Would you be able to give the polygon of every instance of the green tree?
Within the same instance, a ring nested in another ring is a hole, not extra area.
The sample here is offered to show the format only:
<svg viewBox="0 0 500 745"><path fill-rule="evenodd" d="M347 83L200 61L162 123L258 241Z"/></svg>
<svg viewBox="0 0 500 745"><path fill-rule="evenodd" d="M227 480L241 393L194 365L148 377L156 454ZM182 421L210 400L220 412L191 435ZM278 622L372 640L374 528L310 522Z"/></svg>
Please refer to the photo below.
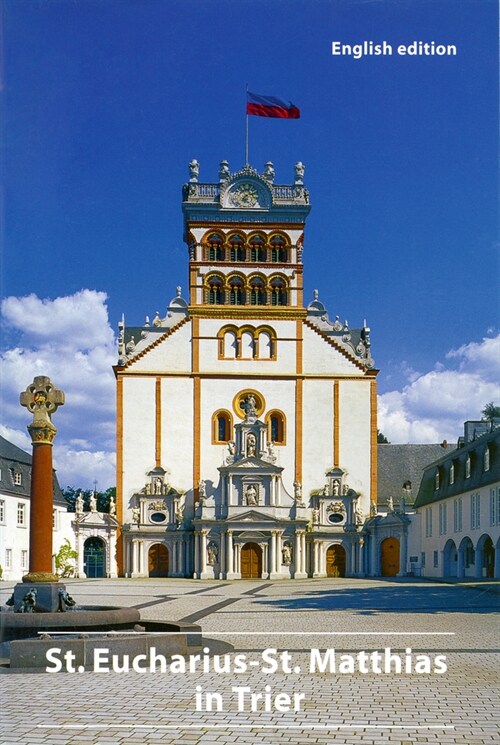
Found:
<svg viewBox="0 0 500 745"><path fill-rule="evenodd" d="M90 498L94 491L89 489L76 488L71 486L67 486L62 493L69 506L68 509L71 513L75 511L75 502L78 495L81 491L84 503L84 509L88 512ZM111 487L102 492L96 492L97 506L97 510L100 512L109 512L110 497L116 498L116 487Z"/></svg>
<svg viewBox="0 0 500 745"><path fill-rule="evenodd" d="M71 546L69 539L66 538L59 550L54 556L57 574L61 577L69 577L74 574L75 564L78 554Z"/></svg>
<svg viewBox="0 0 500 745"><path fill-rule="evenodd" d="M377 430L377 443L386 444L390 444L389 441L381 431Z"/></svg>
<svg viewBox="0 0 500 745"><path fill-rule="evenodd" d="M483 414L483 418L490 421L494 418L500 418L500 406L496 406L493 402L489 402L491 403L486 404L481 413Z"/></svg>

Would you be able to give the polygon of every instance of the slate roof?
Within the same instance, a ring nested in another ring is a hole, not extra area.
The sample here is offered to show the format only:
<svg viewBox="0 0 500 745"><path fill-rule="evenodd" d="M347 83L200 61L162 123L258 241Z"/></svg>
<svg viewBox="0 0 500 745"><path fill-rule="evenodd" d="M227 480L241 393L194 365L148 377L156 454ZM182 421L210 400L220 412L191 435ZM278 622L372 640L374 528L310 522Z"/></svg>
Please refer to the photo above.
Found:
<svg viewBox="0 0 500 745"><path fill-rule="evenodd" d="M411 506L415 500L425 468L431 463L442 457L444 453L449 453L456 448L437 444L378 444L378 504L380 508L386 505L389 497L393 498L395 505L399 504L403 491L403 484L409 480L412 486L411 497L406 499L406 507Z"/></svg>
<svg viewBox="0 0 500 745"><path fill-rule="evenodd" d="M415 503L415 507L426 505L498 482L500 478L500 426L490 432L482 435L433 462L429 464L424 473ZM490 452L490 466L488 470L484 470L484 454L487 447ZM466 460L470 457L470 476L466 478ZM453 462L454 475L453 484L450 476L450 468ZM435 488L436 484L435 478L439 471L439 489Z"/></svg>
<svg viewBox="0 0 500 745"><path fill-rule="evenodd" d="M32 456L0 435L0 492L6 494L17 495L21 497L29 499L31 487L31 472ZM68 507L67 503L63 496L56 474L54 469L53 474L53 494L54 504L61 506ZM14 482L13 473L21 473L21 484L15 484Z"/></svg>

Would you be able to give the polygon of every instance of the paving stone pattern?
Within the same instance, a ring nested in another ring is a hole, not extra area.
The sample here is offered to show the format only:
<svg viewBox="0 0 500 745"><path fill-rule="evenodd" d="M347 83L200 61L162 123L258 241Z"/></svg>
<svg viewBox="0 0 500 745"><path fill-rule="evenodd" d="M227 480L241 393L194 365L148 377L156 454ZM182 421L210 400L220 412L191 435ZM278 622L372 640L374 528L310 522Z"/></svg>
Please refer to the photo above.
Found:
<svg viewBox="0 0 500 745"><path fill-rule="evenodd" d="M271 745L278 744L412 745L431 743L442 745L485 745L498 741L498 595L494 586L479 583L449 585L418 580L359 580L343 579L284 582L246 581L226 583L168 579L117 580L66 581L67 589L82 604L140 606L144 620L197 619L212 652L224 652L223 642L232 644L235 651L260 662L263 648L287 649L301 672L264 674L258 665L241 675L197 672L192 674L152 673L6 673L1 676L2 720L0 728L0 745L115 745L139 743ZM446 654L448 669L443 675L309 673L310 648L332 648L342 655L386 648L402 655L408 646L417 654ZM258 692L270 685L273 693L305 694L301 711L238 711L234 686L247 686ZM222 695L223 711L195 711L196 687ZM2 583L0 598L3 604L10 593L10 583Z"/></svg>

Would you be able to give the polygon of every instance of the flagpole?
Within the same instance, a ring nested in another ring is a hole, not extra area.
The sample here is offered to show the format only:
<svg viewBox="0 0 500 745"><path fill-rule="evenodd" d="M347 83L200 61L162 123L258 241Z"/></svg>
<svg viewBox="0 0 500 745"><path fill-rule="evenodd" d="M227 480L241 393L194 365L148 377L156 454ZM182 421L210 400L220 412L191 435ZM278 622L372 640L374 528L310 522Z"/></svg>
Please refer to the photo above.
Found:
<svg viewBox="0 0 500 745"><path fill-rule="evenodd" d="M245 148L245 164L247 165L249 164L248 155L248 146L249 124L249 118L247 110L248 96L248 82L246 85L246 102L245 106L246 116L246 125Z"/></svg>

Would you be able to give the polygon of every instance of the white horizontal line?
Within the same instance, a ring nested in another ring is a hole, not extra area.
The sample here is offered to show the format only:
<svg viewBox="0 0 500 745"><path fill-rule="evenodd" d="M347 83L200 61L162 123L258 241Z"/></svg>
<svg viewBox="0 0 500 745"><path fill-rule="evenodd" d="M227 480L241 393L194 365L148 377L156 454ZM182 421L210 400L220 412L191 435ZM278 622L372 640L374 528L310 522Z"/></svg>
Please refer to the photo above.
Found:
<svg viewBox="0 0 500 745"><path fill-rule="evenodd" d="M56 634L61 635L73 635L78 634L93 635L97 635L102 637L114 635L164 635L169 636L173 635L186 634L190 635L199 634L209 635L266 636L331 636L335 635L340 636L426 636L434 635L445 636L454 636L457 632L414 632L380 631L373 632L365 631L329 631L307 632L293 631L289 632L283 631L276 632L264 631L218 631L214 630L198 631L192 630L167 632L126 630L118 631L89 631L82 629L83 630L65 631L48 630L50 631L37 632L39 635L44 634L51 636Z"/></svg>
<svg viewBox="0 0 500 745"><path fill-rule="evenodd" d="M238 729L308 730L368 729L403 730L407 731L414 730L455 730L454 725L377 725L365 723L345 724L297 724L287 725L279 724L275 725L269 724L234 724L230 722L220 724L188 724L158 725L122 724L75 724L49 725L37 724L38 729L81 729L85 730L96 729L127 729L160 730L182 730L195 729L199 730Z"/></svg>

